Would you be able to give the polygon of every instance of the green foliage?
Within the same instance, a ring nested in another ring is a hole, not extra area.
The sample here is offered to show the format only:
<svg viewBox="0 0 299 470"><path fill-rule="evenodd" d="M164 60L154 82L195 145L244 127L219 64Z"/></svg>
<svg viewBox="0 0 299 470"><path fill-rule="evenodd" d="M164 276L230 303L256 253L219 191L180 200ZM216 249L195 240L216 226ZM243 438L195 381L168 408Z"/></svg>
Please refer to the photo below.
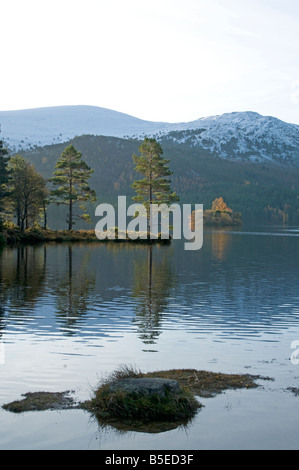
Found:
<svg viewBox="0 0 299 470"><path fill-rule="evenodd" d="M64 204L68 205L68 217L67 221L69 226L69 230L73 230L74 218L80 218L87 222L90 222L90 216L86 213L82 213L86 208L84 203L88 201L96 201L96 194L94 190L92 190L87 182L94 170L92 170L82 158L82 153L76 150L76 149L73 145L69 145L64 151L56 163L55 168L54 175L50 180L56 189L53 189L51 193L54 201L58 204ZM74 204L78 204L80 209L81 209L81 214L74 214Z"/></svg>
<svg viewBox="0 0 299 470"><path fill-rule="evenodd" d="M143 421L156 420L182 420L194 415L198 405L194 397L189 391L185 390L179 395L161 397L157 395L145 396L136 396L136 394L130 394L119 391L111 394L108 387L104 386L97 394L96 398L93 402L94 410L104 418L135 419L139 419Z"/></svg>
<svg viewBox="0 0 299 470"><path fill-rule="evenodd" d="M20 228L22 232L27 228L35 223L41 215L41 212L48 194L45 180L36 170L34 166L20 155L15 156L10 158L8 165L9 171L9 178L6 187L9 193L7 200L7 216L10 209L17 219L17 224Z"/></svg>
<svg viewBox="0 0 299 470"><path fill-rule="evenodd" d="M7 191L6 186L8 179L8 171L7 167L8 161L8 156L7 158L8 153L6 149L3 147L3 143L0 139L0 225L1 223L2 217L2 212L4 208L4 200L7 195Z"/></svg>
<svg viewBox="0 0 299 470"><path fill-rule="evenodd" d="M227 226L237 226L242 224L242 219L241 214L239 211L238 213L232 212L225 212L209 210L205 210L203 216L203 221L205 226L216 226L220 227Z"/></svg>
<svg viewBox="0 0 299 470"><path fill-rule="evenodd" d="M180 202L188 204L203 204L205 209L210 208L213 200L220 194L233 210L242 213L243 223L281 223L285 221L291 224L299 224L299 168L290 166L267 163L260 163L245 161L231 161L219 158L207 150L182 143L178 144L161 136L159 141L163 149L163 155L170 160L169 167L172 173L171 184L173 191L180 195ZM129 198L137 195L131 186L136 177L132 155L137 153L142 142L135 139L122 139L113 137L95 136L84 135L69 141L82 153L87 164L94 169L95 173L91 176L90 183L97 193L101 192L103 201L117 205L117 195L125 195ZM64 149L65 144L57 144L25 152L24 156L34 163L37 169L44 177L49 178L52 174L56 160ZM60 227L65 217L60 208L49 207L49 225Z"/></svg>
<svg viewBox="0 0 299 470"><path fill-rule="evenodd" d="M166 204L168 205L179 200L179 199L175 192L172 192L170 185L170 180L166 178L172 174L168 166L169 160L163 159L163 150L160 144L154 139L145 138L139 149L141 156L133 155L133 160L135 164L135 170L144 176L143 179L134 181L131 187L136 191L137 195L132 199L135 201L142 204L146 207L149 219L150 215L149 208L151 204Z"/></svg>

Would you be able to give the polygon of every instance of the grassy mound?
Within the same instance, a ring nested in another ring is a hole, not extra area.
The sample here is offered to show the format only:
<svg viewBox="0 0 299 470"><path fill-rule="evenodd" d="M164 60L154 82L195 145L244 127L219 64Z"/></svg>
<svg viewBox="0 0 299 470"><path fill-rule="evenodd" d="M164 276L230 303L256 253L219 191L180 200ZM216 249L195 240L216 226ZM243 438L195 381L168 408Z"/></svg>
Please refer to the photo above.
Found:
<svg viewBox="0 0 299 470"><path fill-rule="evenodd" d="M63 392L29 392L23 395L26 398L19 400L17 400L2 406L4 410L10 411L16 413L22 413L28 411L39 411L52 410L71 409L75 407L74 401L72 397L68 396L71 391L67 391Z"/></svg>
<svg viewBox="0 0 299 470"><path fill-rule="evenodd" d="M169 392L162 396L158 394L145 395L136 393L129 393L123 390L110 391L110 385L116 381L125 378L137 378L147 377L147 375L128 367L122 367L115 372L107 379L95 390L93 398L84 404L85 408L93 412L98 418L105 419L136 419L144 421L149 421L170 420L177 421L191 418L201 406L192 393L187 387L181 387L181 392L176 394ZM155 377L159 377L159 373L155 373Z"/></svg>

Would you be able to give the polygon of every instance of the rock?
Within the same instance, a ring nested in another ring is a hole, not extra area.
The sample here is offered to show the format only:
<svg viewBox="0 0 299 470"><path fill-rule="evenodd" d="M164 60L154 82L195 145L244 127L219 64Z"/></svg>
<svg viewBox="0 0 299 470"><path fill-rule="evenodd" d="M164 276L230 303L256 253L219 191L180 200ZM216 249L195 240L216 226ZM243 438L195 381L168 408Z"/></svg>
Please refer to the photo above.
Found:
<svg viewBox="0 0 299 470"><path fill-rule="evenodd" d="M156 395L163 397L168 393L177 394L181 393L181 389L178 382L174 380L159 378L127 378L125 379L121 379L114 382L110 385L109 391L112 392L123 391L127 393L134 393L147 396Z"/></svg>

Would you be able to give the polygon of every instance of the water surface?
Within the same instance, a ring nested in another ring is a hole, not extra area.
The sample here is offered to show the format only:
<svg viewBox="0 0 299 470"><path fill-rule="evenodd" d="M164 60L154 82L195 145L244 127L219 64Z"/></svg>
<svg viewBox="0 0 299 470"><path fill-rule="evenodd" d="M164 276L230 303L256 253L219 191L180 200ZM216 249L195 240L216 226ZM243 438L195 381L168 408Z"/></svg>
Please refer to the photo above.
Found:
<svg viewBox="0 0 299 470"><path fill-rule="evenodd" d="M299 340L299 249L299 230L295 227L262 227L241 230L205 230L203 249L196 252L184 251L183 242L175 241L169 246L149 246L106 244L51 244L3 249L0 254L0 405L19 398L25 392L74 390L77 399L86 399L102 377L122 364L132 364L145 371L179 368L191 368L229 373L248 373L272 377L274 381L261 383L262 387L254 390L229 391L215 398L200 400L204 405L188 429L177 429L158 434L132 432L120 433L111 428L100 430L89 414L80 410L33 412L15 415L1 409L0 449L264 449L299 449L296 417L299 411L299 398L287 388L299 386L299 367L292 358L291 342Z"/></svg>

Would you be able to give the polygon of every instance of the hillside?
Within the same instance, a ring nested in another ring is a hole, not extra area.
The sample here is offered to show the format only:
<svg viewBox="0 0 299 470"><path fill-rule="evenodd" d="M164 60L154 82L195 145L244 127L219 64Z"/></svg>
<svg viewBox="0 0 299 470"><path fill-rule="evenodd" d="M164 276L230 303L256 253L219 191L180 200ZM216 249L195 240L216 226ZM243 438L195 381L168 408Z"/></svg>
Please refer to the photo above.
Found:
<svg viewBox="0 0 299 470"><path fill-rule="evenodd" d="M236 112L210 118L197 120L198 128L178 131L172 131L162 136L164 141L166 140L175 144L183 143L189 147L201 148L209 151L215 155L225 159L258 162L271 162L284 165L289 164L299 165L299 126L286 123L273 117L266 117L252 112L240 113Z"/></svg>
<svg viewBox="0 0 299 470"><path fill-rule="evenodd" d="M207 210L215 198L221 196L234 211L242 212L244 222L273 223L299 223L299 126L251 112L233 113L203 118L187 123L162 123L146 121L108 109L91 106L66 106L16 111L0 112L0 122L2 126L2 137L12 154L18 152L30 159L46 178L51 177L55 163L68 143L72 143L83 155L89 166L95 170L91 183L97 193L98 203L105 202L116 203L118 195L133 196L132 182L140 176L134 172L132 155L137 152L144 135L155 136L163 147L165 158L169 159L172 172L172 187L180 195L181 203L202 203ZM50 208L49 223L54 227L57 221L64 220L63 209L55 207Z"/></svg>
<svg viewBox="0 0 299 470"><path fill-rule="evenodd" d="M170 145L184 144L185 148L204 151L224 159L258 162L274 162L281 165L299 165L299 125L290 124L269 116L265 116L252 112L235 112L222 115L202 118L191 122L183 123L166 123L145 121L120 112L93 106L63 106L56 107L22 110L18 111L0 111L0 122L2 126L2 138L12 152L32 149L38 147L60 143L64 143L77 136L88 135L117 137L122 138L142 138L146 135L154 136L159 140Z"/></svg>
<svg viewBox="0 0 299 470"><path fill-rule="evenodd" d="M162 131L166 131L181 128L180 126L163 123L156 123L139 119L126 114L104 108L92 106L60 106L54 107L30 109L13 111L0 111L0 121L4 140L11 151L15 151L32 149L36 146L43 146L61 142L66 142L75 137L86 134L93 135L99 135L119 137L131 136L137 136L145 134L152 134Z"/></svg>
<svg viewBox="0 0 299 470"><path fill-rule="evenodd" d="M170 167L173 172L172 178L172 187L180 195L181 203L202 203L206 209L210 208L213 200L217 197L222 196L227 204L235 211L242 212L244 222L269 223L281 223L285 221L292 223L299 223L299 169L287 165L283 166L267 163L260 163L244 160L231 161L220 157L204 149L190 146L187 142L177 143L165 136L160 136L165 158L170 159ZM133 153L138 153L138 148L141 142L136 139L122 139L114 137L94 136L87 135L74 138L70 142L81 152L88 165L95 170L91 180L92 187L97 191L98 203L116 203L118 195L128 195L128 203L131 203L130 198L134 193L130 186L133 180L140 177L134 170L132 157ZM47 178L51 176L57 159L65 148L66 143L47 146L21 153L35 164L36 168ZM55 225L56 215L49 220L50 225Z"/></svg>

